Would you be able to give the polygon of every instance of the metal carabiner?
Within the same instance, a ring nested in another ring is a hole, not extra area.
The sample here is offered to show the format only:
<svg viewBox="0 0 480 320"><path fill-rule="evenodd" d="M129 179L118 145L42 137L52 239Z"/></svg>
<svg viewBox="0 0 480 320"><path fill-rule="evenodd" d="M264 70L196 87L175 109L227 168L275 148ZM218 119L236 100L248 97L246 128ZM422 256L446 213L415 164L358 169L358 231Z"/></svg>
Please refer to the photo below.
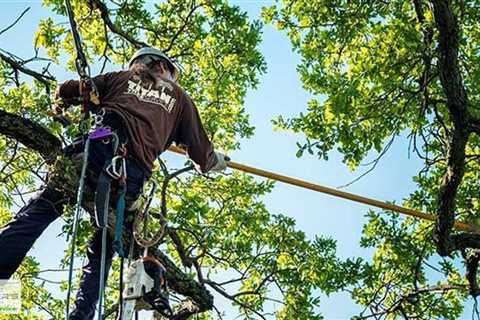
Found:
<svg viewBox="0 0 480 320"><path fill-rule="evenodd" d="M126 177L126 162L124 157L119 155L112 158L111 163L107 166L106 171L111 177L118 180L119 179L123 177Z"/></svg>
<svg viewBox="0 0 480 320"><path fill-rule="evenodd" d="M104 117L106 113L105 109L101 108L100 111L95 114L94 113L93 120L93 124L94 128L99 128L103 126Z"/></svg>
<svg viewBox="0 0 480 320"><path fill-rule="evenodd" d="M122 176L120 177L125 178L127 177L126 159L125 157L124 157L122 157Z"/></svg>

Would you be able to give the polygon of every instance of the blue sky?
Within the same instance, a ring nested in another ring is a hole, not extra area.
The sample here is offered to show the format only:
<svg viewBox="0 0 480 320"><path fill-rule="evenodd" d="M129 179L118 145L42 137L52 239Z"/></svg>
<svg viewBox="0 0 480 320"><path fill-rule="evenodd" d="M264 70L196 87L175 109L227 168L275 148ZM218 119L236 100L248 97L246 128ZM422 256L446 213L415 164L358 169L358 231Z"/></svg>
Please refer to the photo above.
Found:
<svg viewBox="0 0 480 320"><path fill-rule="evenodd" d="M271 120L277 116L292 117L304 110L311 96L303 90L296 71L296 66L300 58L292 52L289 42L285 35L276 31L270 26L265 26L263 40L260 48L268 64L267 74L261 76L259 88L248 92L245 103L245 107L256 130L253 138L242 141L241 149L230 155L234 161L332 187L341 186L351 181L364 171L350 172L342 162L339 153L332 153L328 161L320 161L316 157L307 155L299 159L295 155L297 150L296 142L304 140L302 135L289 132L273 130ZM312 238L316 235L331 237L337 240L338 255L343 258L358 256L369 258L371 251L360 248L358 244L360 238L362 226L366 221L364 215L369 208L366 206L291 186L277 183L272 193L265 197L265 202L271 213L281 213L295 218L298 229L304 231L308 237ZM411 179L422 166L417 159L408 157L406 139L399 138L373 172L344 190L381 200L401 202L415 187ZM33 7L15 28L0 36L0 48L10 51L21 57L27 58L33 55L32 37L39 19L51 15L48 11L41 7L40 1L10 1L0 0L0 30L7 26L28 6ZM36 243L32 252L45 267L57 268L65 245L64 239L56 237L60 232L61 221L56 221ZM359 312L359 308L352 303L347 294L337 293L327 297L322 297L321 312L327 319L346 319ZM261 6L272 5L274 1L231 1L249 13L250 17L258 17ZM57 80L61 81L77 77L73 74L55 68ZM221 310L229 302L219 299L218 304ZM168 155L166 159L172 159L177 156ZM61 275L51 275L58 279Z"/></svg>

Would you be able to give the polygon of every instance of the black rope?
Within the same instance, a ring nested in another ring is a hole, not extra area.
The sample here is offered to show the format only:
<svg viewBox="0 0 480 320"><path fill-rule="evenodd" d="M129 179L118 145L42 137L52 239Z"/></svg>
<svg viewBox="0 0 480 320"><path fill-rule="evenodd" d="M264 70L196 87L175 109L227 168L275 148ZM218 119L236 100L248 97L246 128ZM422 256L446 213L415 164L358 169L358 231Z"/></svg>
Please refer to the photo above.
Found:
<svg viewBox="0 0 480 320"><path fill-rule="evenodd" d="M76 58L75 60L77 71L82 79L86 79L90 77L89 72L89 68L84 52L83 52L81 39L77 29L77 25L74 17L74 13L69 0L65 0L65 4L67 9L67 13L71 27L71 30L74 41L76 52Z"/></svg>
<svg viewBox="0 0 480 320"><path fill-rule="evenodd" d="M89 118L88 117L89 106L91 102L95 105L99 105L99 99L98 90L91 78L89 66L85 55L82 47L82 43L75 19L73 10L71 6L70 0L65 0L65 4L71 28L71 32L73 37L75 48L76 53L76 57L75 61L77 72L80 77L80 88L82 92L82 106L85 119Z"/></svg>

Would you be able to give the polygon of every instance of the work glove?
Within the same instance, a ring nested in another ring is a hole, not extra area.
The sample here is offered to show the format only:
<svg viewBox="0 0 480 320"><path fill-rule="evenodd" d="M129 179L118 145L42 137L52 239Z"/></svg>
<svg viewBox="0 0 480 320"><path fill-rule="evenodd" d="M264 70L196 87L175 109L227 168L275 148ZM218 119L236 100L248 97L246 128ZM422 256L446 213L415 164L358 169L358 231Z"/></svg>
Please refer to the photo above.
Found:
<svg viewBox="0 0 480 320"><path fill-rule="evenodd" d="M217 160L215 165L210 169L210 171L215 172L220 172L224 171L227 167L227 163L230 159L225 155L219 152L215 152L216 160Z"/></svg>

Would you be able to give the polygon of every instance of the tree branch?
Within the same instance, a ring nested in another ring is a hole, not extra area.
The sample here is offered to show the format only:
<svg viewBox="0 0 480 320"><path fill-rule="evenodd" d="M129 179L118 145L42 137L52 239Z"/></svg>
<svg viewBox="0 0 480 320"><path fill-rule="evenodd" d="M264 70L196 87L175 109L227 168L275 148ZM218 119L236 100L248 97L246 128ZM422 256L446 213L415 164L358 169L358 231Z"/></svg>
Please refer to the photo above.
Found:
<svg viewBox="0 0 480 320"><path fill-rule="evenodd" d="M39 73L28 68L24 67L24 61L20 62L15 60L0 52L0 59L1 59L10 65L15 71L19 71L30 76L34 78L45 85L45 86L49 86L50 85L49 81L55 81L55 78L51 76Z"/></svg>
<svg viewBox="0 0 480 320"><path fill-rule="evenodd" d="M31 7L27 7L21 14L14 22L4 29L0 31L0 35L4 33L10 29L18 23L19 21L25 14L27 12L31 9Z"/></svg>
<svg viewBox="0 0 480 320"><path fill-rule="evenodd" d="M439 30L439 60L440 80L447 99L447 105L453 124L453 128L448 153L447 168L442 180L438 196L438 214L434 236L438 253L443 256L449 255L454 249L454 244L450 236L454 221L455 200L458 188L463 178L465 163L465 149L469 134L469 117L467 111L467 95L461 75L458 59L459 37L458 25L449 0L433 0L435 22Z"/></svg>
<svg viewBox="0 0 480 320"><path fill-rule="evenodd" d="M4 111L0 109L0 133L8 137L16 140L28 147L40 153L47 163L51 163L61 152L61 143L59 139L45 128L30 120L14 114Z"/></svg>
<svg viewBox="0 0 480 320"><path fill-rule="evenodd" d="M147 43L140 41L134 38L116 26L115 25L110 18L108 9L107 7L102 1L98 0L92 0L92 2L99 11L104 22L112 32L118 35L126 40L132 44L132 45L137 48L146 47L150 46Z"/></svg>
<svg viewBox="0 0 480 320"><path fill-rule="evenodd" d="M182 26L178 29L174 36L171 38L169 46L164 50L167 53L171 50L176 40L180 34L184 31L187 26L189 22L189 20L195 11L202 6L202 4L196 5L195 6L195 1L192 1L192 7L191 9L183 21L183 22Z"/></svg>

